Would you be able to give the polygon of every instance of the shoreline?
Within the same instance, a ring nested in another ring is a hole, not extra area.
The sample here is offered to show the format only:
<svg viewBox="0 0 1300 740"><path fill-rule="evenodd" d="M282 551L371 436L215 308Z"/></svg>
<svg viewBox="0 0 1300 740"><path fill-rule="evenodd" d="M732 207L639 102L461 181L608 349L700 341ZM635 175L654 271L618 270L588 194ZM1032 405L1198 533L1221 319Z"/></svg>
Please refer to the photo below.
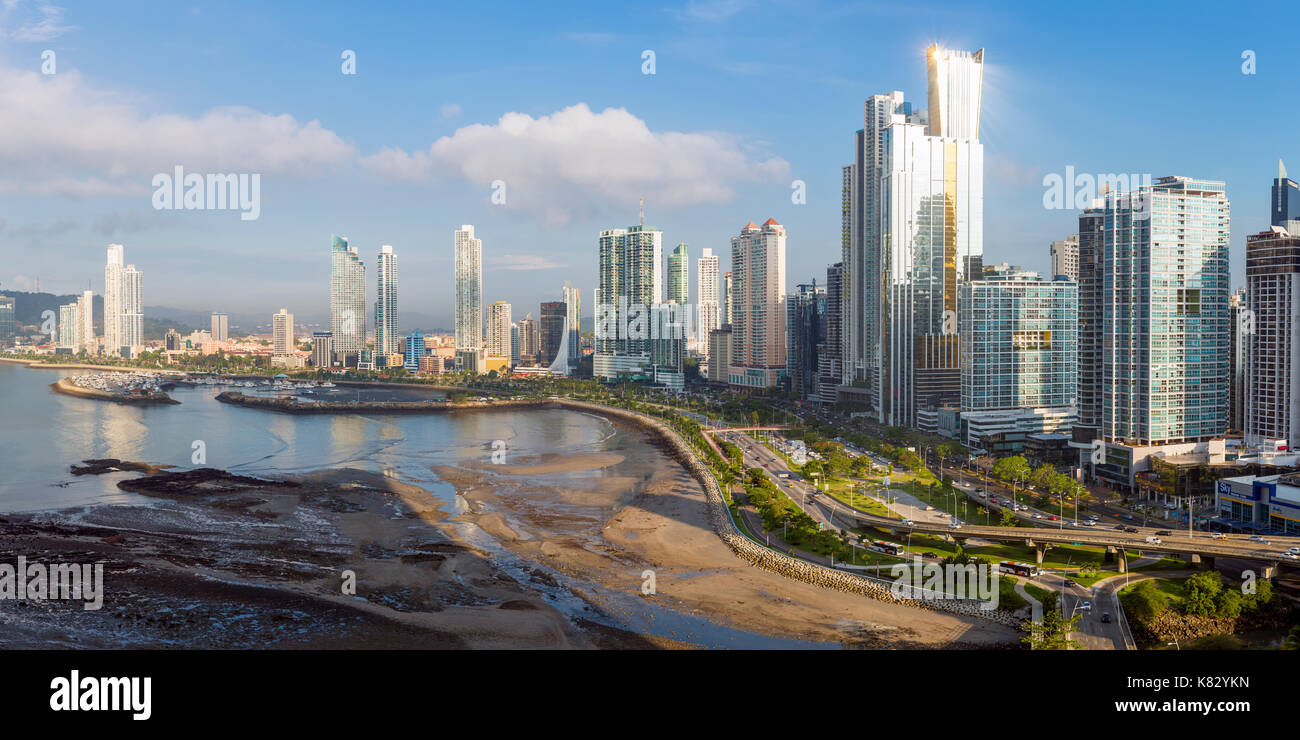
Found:
<svg viewBox="0 0 1300 740"><path fill-rule="evenodd" d="M446 413L473 410L500 410L547 407L555 402L549 399L470 401L455 402L444 400L416 401L317 401L302 403L276 397L248 396L242 393L226 391L217 395L215 400L225 404L292 415L347 414L361 413L372 414L401 413Z"/></svg>

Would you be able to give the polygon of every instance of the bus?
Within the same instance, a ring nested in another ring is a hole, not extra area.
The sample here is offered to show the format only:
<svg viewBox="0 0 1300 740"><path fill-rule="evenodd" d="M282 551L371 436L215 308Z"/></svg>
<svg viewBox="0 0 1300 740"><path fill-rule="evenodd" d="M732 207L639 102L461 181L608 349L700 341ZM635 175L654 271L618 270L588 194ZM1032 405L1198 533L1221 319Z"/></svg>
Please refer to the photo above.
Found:
<svg viewBox="0 0 1300 740"><path fill-rule="evenodd" d="M904 555L904 547L900 544L879 540L875 540L869 545L869 549L893 556L900 556Z"/></svg>
<svg viewBox="0 0 1300 740"><path fill-rule="evenodd" d="M1039 575L1038 568L1034 565L1026 563L1013 561L1001 561L999 564L999 571L1003 573L1008 573L1016 575L1031 577L1035 577Z"/></svg>

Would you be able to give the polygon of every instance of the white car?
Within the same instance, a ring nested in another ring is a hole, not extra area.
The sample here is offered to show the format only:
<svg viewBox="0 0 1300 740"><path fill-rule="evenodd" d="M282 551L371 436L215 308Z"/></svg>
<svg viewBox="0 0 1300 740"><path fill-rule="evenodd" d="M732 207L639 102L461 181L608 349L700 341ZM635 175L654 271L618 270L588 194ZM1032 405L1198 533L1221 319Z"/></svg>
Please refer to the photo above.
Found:
<svg viewBox="0 0 1300 740"><path fill-rule="evenodd" d="M1085 601L1080 602L1077 606L1077 610L1082 611L1091 611L1092 605L1090 601Z"/></svg>
<svg viewBox="0 0 1300 740"><path fill-rule="evenodd" d="M1228 538L1227 534L1223 533L1217 533L1211 536L1213 540L1227 540Z"/></svg>
<svg viewBox="0 0 1300 740"><path fill-rule="evenodd" d="M1088 519L1094 522L1099 520L1099 516L1095 514L1091 514L1087 515L1087 519Z"/></svg>
<svg viewBox="0 0 1300 740"><path fill-rule="evenodd" d="M1288 551L1286 552L1280 552L1279 555L1281 557L1291 559L1300 559L1300 556L1294 553Z"/></svg>
<svg viewBox="0 0 1300 740"><path fill-rule="evenodd" d="M963 526L961 521L955 519L948 525L950 529L959 529Z"/></svg>
<svg viewBox="0 0 1300 740"><path fill-rule="evenodd" d="M1300 547L1293 546L1289 548L1289 553L1295 555L1300 555Z"/></svg>
<svg viewBox="0 0 1300 740"><path fill-rule="evenodd" d="M908 519L904 519L901 523L905 526L914 526L915 522L912 520Z"/></svg>
<svg viewBox="0 0 1300 740"><path fill-rule="evenodd" d="M1085 526L1094 526L1098 523L1097 522L1096 520L1087 520L1081 523Z"/></svg>
<svg viewBox="0 0 1300 740"><path fill-rule="evenodd" d="M1041 519L1043 518L1041 513L1034 513L1033 516L1034 519Z"/></svg>

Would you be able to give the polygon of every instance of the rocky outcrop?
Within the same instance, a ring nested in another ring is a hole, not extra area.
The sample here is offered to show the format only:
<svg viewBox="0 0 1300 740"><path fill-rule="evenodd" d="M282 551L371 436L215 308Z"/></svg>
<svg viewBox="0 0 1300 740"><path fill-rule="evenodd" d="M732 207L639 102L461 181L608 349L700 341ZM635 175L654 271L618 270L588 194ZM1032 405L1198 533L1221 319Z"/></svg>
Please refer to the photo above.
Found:
<svg viewBox="0 0 1300 740"><path fill-rule="evenodd" d="M866 577L833 569L776 552L749 539L736 527L716 479L691 447L668 424L643 414L613 407L563 399L561 405L628 420L654 431L665 441L675 457L701 484L705 490L709 515L713 529L738 557L758 567L815 585L914 607L940 611L989 620L1015 628L1023 620L1006 611L982 609L981 602L973 600L949 599L924 600L896 597L891 590L892 581Z"/></svg>

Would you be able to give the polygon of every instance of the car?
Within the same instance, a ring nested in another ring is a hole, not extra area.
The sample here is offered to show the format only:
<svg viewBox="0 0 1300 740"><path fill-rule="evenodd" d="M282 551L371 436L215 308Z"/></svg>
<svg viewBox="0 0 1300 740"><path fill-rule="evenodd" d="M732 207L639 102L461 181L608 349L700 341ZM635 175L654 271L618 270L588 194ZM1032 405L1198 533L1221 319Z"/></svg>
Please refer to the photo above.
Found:
<svg viewBox="0 0 1300 740"><path fill-rule="evenodd" d="M1259 535L1251 535L1248 539L1254 542L1263 542L1265 541L1263 537Z"/></svg>
<svg viewBox="0 0 1300 740"><path fill-rule="evenodd" d="M1126 529L1125 525L1121 524L1117 524L1113 529L1120 531L1124 531Z"/></svg>
<svg viewBox="0 0 1300 740"><path fill-rule="evenodd" d="M1041 519L1043 518L1042 514L1038 513L1034 513L1033 516L1034 519Z"/></svg>
<svg viewBox="0 0 1300 740"><path fill-rule="evenodd" d="M1155 536L1147 536L1144 541L1149 544L1161 544L1162 542L1160 538Z"/></svg>
<svg viewBox="0 0 1300 740"><path fill-rule="evenodd" d="M1091 601L1086 600L1079 602L1076 608L1080 611L1091 611L1092 607Z"/></svg>
<svg viewBox="0 0 1300 740"><path fill-rule="evenodd" d="M1172 536L1172 531L1168 530L1160 530L1155 533L1158 536Z"/></svg>
<svg viewBox="0 0 1300 740"><path fill-rule="evenodd" d="M1064 579L1064 585L1068 587L1074 587L1079 586L1077 582L1071 579Z"/></svg>
<svg viewBox="0 0 1300 740"><path fill-rule="evenodd" d="M948 524L950 529L959 529L962 527L962 523L958 520L954 520Z"/></svg>
<svg viewBox="0 0 1300 740"><path fill-rule="evenodd" d="M936 509L931 505L926 505L924 508L925 511L933 511Z"/></svg>
<svg viewBox="0 0 1300 740"><path fill-rule="evenodd" d="M1094 526L1098 523L1097 522L1096 520L1086 520L1080 523L1084 525L1085 526Z"/></svg>
<svg viewBox="0 0 1300 740"><path fill-rule="evenodd" d="M1086 518L1092 521L1096 521L1099 520L1099 516L1095 514L1088 514Z"/></svg>
<svg viewBox="0 0 1300 740"><path fill-rule="evenodd" d="M1124 531L1127 533L1138 533L1138 529L1134 527L1125 527Z"/></svg>
<svg viewBox="0 0 1300 740"><path fill-rule="evenodd" d="M1223 533L1214 533L1211 538L1214 540L1227 540L1228 538L1227 534Z"/></svg>
<svg viewBox="0 0 1300 740"><path fill-rule="evenodd" d="M1134 520L1135 518L1132 514L1124 513L1121 518L1130 521Z"/></svg>
<svg viewBox="0 0 1300 740"><path fill-rule="evenodd" d="M1104 612L1101 617L1101 622L1106 623L1112 623L1112 618L1110 612Z"/></svg>
<svg viewBox="0 0 1300 740"><path fill-rule="evenodd" d="M909 519L905 519L901 521L902 525L912 527L910 526L915 526L915 522Z"/></svg>
<svg viewBox="0 0 1300 740"><path fill-rule="evenodd" d="M1294 546L1289 548L1289 553L1296 555L1300 555L1300 547Z"/></svg>
<svg viewBox="0 0 1300 740"><path fill-rule="evenodd" d="M1056 515L1052 515L1048 518L1052 521L1056 521L1058 520L1058 516Z"/></svg>
<svg viewBox="0 0 1300 740"><path fill-rule="evenodd" d="M1289 559L1296 559L1300 557L1295 554L1288 551L1278 553L1278 556Z"/></svg>

